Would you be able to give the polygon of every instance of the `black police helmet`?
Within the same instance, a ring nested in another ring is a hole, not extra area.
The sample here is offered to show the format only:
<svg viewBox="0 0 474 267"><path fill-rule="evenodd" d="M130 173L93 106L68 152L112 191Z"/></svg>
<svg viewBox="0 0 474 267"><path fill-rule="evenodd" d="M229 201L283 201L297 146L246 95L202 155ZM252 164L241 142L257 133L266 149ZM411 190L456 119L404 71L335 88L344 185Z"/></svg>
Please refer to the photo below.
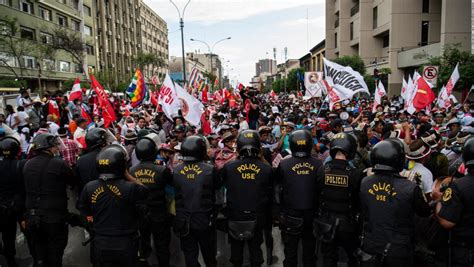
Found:
<svg viewBox="0 0 474 267"><path fill-rule="evenodd" d="M463 146L463 149L462 154L464 163L467 168L473 168L474 166L474 137L471 137L467 140L466 140Z"/></svg>
<svg viewBox="0 0 474 267"><path fill-rule="evenodd" d="M106 143L106 135L107 133L105 129L101 128L94 128L87 131L85 138L86 144L88 149L92 149L96 147L105 145Z"/></svg>
<svg viewBox="0 0 474 267"><path fill-rule="evenodd" d="M237 140L237 150L240 156L249 157L256 156L259 154L261 147L260 137L257 131L253 130L244 130L238 135Z"/></svg>
<svg viewBox="0 0 474 267"><path fill-rule="evenodd" d="M313 142L311 134L308 130L300 129L292 132L289 137L289 144L292 155L296 157L307 157L311 155L311 151L313 146Z"/></svg>
<svg viewBox="0 0 474 267"><path fill-rule="evenodd" d="M7 158L13 159L17 157L19 153L20 149L20 144L18 140L12 137L6 137L0 140L0 156Z"/></svg>
<svg viewBox="0 0 474 267"><path fill-rule="evenodd" d="M96 158L96 163L97 169L99 173L99 178L103 180L118 178L122 177L125 171L126 165L126 157L127 153L123 147L117 144L113 144L106 147L100 151Z"/></svg>
<svg viewBox="0 0 474 267"><path fill-rule="evenodd" d="M398 139L394 138L389 139L385 140L378 143L373 147L370 155L371 161L374 166L373 170L377 172L378 171L399 172L403 169L405 162L405 156L404 147L402 143Z"/></svg>
<svg viewBox="0 0 474 267"><path fill-rule="evenodd" d="M38 135L33 139L33 144L32 149L36 151L47 149L52 147L56 146L56 139L60 137L47 133L42 133Z"/></svg>
<svg viewBox="0 0 474 267"><path fill-rule="evenodd" d="M346 154L347 160L350 160L354 158L356 153L357 147L357 141L355 137L353 135L345 133L339 133L335 135L334 136L330 144L330 156L334 159L337 153L337 151L340 151Z"/></svg>
<svg viewBox="0 0 474 267"><path fill-rule="evenodd" d="M154 161L158 152L158 149L154 141L147 137L143 137L143 138L139 140L137 144L136 143L135 151L137 158L141 161Z"/></svg>
<svg viewBox="0 0 474 267"><path fill-rule="evenodd" d="M151 132L147 129L140 129L137 133L137 139L139 140L141 139L150 133Z"/></svg>
<svg viewBox="0 0 474 267"><path fill-rule="evenodd" d="M206 154L207 154L207 148L205 140L200 136L194 135L193 136L189 136L185 138L181 145L180 152L184 161L200 161L204 159Z"/></svg>

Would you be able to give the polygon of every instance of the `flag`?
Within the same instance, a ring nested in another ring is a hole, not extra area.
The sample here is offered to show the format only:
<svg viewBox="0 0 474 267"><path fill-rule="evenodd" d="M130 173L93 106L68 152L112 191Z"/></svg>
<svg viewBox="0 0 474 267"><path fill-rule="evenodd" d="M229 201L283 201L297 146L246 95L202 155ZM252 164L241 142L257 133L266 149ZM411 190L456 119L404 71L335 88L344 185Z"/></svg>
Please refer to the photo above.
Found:
<svg viewBox="0 0 474 267"><path fill-rule="evenodd" d="M270 96L273 98L276 98L277 96L277 94L273 91L275 90L271 90Z"/></svg>
<svg viewBox="0 0 474 267"><path fill-rule="evenodd" d="M59 120L60 116L59 108L56 101L51 99L50 98L48 105L48 114L54 115L53 116L55 121L57 122Z"/></svg>
<svg viewBox="0 0 474 267"><path fill-rule="evenodd" d="M81 117L85 119L86 119L88 126L92 121L92 120L88 113L84 107L85 106L81 105Z"/></svg>
<svg viewBox="0 0 474 267"><path fill-rule="evenodd" d="M158 98L158 102L157 111L161 104L161 109L168 118L172 120L178 113L180 106L176 92L175 86L168 73L160 89L160 92Z"/></svg>
<svg viewBox="0 0 474 267"><path fill-rule="evenodd" d="M343 100L352 98L353 94L354 94L352 90L344 88L340 88L332 87L324 80L327 88L329 105L330 110L332 110L334 104Z"/></svg>
<svg viewBox="0 0 474 267"><path fill-rule="evenodd" d="M109 101L107 97L107 95L103 88L91 73L90 77L91 81L91 86L95 93L96 93L98 100L98 104L99 108L102 112L102 117L104 120L104 124L105 128L108 128L112 123L112 122L116 121L116 116L113 107Z"/></svg>
<svg viewBox="0 0 474 267"><path fill-rule="evenodd" d="M215 80L215 84L214 82L215 86L217 86L219 85L219 80L217 77Z"/></svg>
<svg viewBox="0 0 474 267"><path fill-rule="evenodd" d="M229 107L231 108L235 108L237 107L237 103L233 93L230 93L229 98L228 96L229 103Z"/></svg>
<svg viewBox="0 0 474 267"><path fill-rule="evenodd" d="M206 85L202 91L201 95L201 99L203 103L205 103L209 102L208 97L208 86Z"/></svg>
<svg viewBox="0 0 474 267"><path fill-rule="evenodd" d="M407 82L404 77L402 80L401 96L404 100L406 103L407 95L408 84Z"/></svg>
<svg viewBox="0 0 474 267"><path fill-rule="evenodd" d="M451 95L452 91L453 91L454 87L458 80L459 80L460 76L458 68L459 63L457 63L454 70L453 71L450 78L447 83L446 86L446 91L448 95Z"/></svg>
<svg viewBox="0 0 474 267"><path fill-rule="evenodd" d="M179 101L181 112L184 119L194 126L199 126L201 118L202 111L204 108L203 104L197 99L191 95L183 88L179 84L175 84L175 88L177 97Z"/></svg>
<svg viewBox="0 0 474 267"><path fill-rule="evenodd" d="M319 82L322 80L323 74L322 72L305 72L304 77L304 82L306 90L305 92L305 96L310 97L321 97L322 95L321 89L322 89L321 85Z"/></svg>
<svg viewBox="0 0 474 267"><path fill-rule="evenodd" d="M137 68L131 83L126 91L126 93L131 100L131 103L132 107L135 107L142 103L147 98L148 94L148 90L147 90L145 81L141 71Z"/></svg>
<svg viewBox="0 0 474 267"><path fill-rule="evenodd" d="M431 104L435 98L435 95L432 89L432 85L427 82L423 77L420 77L417 81L417 88L416 93L413 99L413 106L418 110L424 109L425 108Z"/></svg>
<svg viewBox="0 0 474 267"><path fill-rule="evenodd" d="M375 113L376 111L377 106L381 104L381 101L382 97L386 95L386 91L382 82L380 81L379 80L377 87L375 91L373 107L372 112Z"/></svg>
<svg viewBox="0 0 474 267"><path fill-rule="evenodd" d="M201 128L204 135L206 136L212 133L212 129L210 123L208 119L206 119L206 115L210 114L209 113L209 111L205 110L201 115Z"/></svg>
<svg viewBox="0 0 474 267"><path fill-rule="evenodd" d="M443 108L449 108L451 105L450 98L448 94L445 86L443 86L439 93L438 97L437 102L438 107Z"/></svg>
<svg viewBox="0 0 474 267"><path fill-rule="evenodd" d="M416 110L413 105L413 99L416 93L417 89L417 82L420 77L421 79L421 77L418 72L415 71L415 72L412 79L412 77L409 77L407 88L407 98L405 102L405 110L411 114L413 114Z"/></svg>
<svg viewBox="0 0 474 267"><path fill-rule="evenodd" d="M341 92L343 91L347 93L351 92L350 99L356 92L364 92L369 94L368 88L363 78L359 73L348 66L344 67L336 63L330 61L323 57L324 64L324 68L325 78L330 85L336 90Z"/></svg>
<svg viewBox="0 0 474 267"><path fill-rule="evenodd" d="M69 96L69 101L73 101L77 99L83 100L82 99L82 91L80 85L80 81L77 77L72 88L71 92Z"/></svg>
<svg viewBox="0 0 474 267"><path fill-rule="evenodd" d="M149 91L150 97L150 101L153 106L157 106L158 104L157 96L155 92Z"/></svg>

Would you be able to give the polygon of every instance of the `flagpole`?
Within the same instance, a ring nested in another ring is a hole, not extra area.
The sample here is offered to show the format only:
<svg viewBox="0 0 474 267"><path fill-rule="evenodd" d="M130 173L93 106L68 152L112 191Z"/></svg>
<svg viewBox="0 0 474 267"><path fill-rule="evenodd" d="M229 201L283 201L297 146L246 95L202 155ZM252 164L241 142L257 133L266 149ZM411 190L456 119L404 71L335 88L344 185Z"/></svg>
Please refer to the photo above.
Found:
<svg viewBox="0 0 474 267"><path fill-rule="evenodd" d="M181 39L182 47L182 65L183 71L182 75L183 79L183 84L186 80L186 64L185 62L186 60L184 48L184 15L185 11L191 0L188 0L188 1L183 10L182 12L182 14L176 4L171 0L170 1L175 7L178 12L178 13L180 20Z"/></svg>

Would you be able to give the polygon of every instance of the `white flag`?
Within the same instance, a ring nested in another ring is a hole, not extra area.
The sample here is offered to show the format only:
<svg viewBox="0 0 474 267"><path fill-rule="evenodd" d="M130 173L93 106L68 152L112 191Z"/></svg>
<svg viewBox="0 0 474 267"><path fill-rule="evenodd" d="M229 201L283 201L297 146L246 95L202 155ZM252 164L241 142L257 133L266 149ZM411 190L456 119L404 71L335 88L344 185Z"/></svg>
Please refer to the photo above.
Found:
<svg viewBox="0 0 474 267"><path fill-rule="evenodd" d="M406 103L407 95L408 83L406 81L404 77L402 81L401 96L404 100Z"/></svg>
<svg viewBox="0 0 474 267"><path fill-rule="evenodd" d="M181 112L186 121L188 121L191 125L196 126L200 125L201 116L204 108L203 104L197 99L191 95L183 88L178 84L176 84L175 87L178 99L180 104Z"/></svg>
<svg viewBox="0 0 474 267"><path fill-rule="evenodd" d="M364 92L369 94L368 88L363 78L359 73L348 66L344 67L336 63L330 61L323 57L324 63L324 68L325 78L334 89L341 91L352 92L351 98L355 93L360 92Z"/></svg>
<svg viewBox="0 0 474 267"><path fill-rule="evenodd" d="M416 109L413 105L413 100L416 94L418 87L418 79L422 78L421 77L417 71L415 71L411 84L409 80L409 88L407 102L407 107L406 109L408 113L413 114L416 110Z"/></svg>
<svg viewBox="0 0 474 267"><path fill-rule="evenodd" d="M175 87L173 82L168 74L167 74L163 83L160 90L158 97L158 103L161 107L165 115L171 120L179 114L178 112L180 107L179 100L177 96Z"/></svg>
<svg viewBox="0 0 474 267"><path fill-rule="evenodd" d="M329 82L325 80L323 80L324 84L327 89L327 99L329 102L329 107L331 111L332 109L334 104L343 100L352 98L352 97L354 93L352 90L344 88L345 87L339 88L335 87Z"/></svg>
<svg viewBox="0 0 474 267"><path fill-rule="evenodd" d="M377 105L381 104L381 101L382 97L386 95L386 91L382 82L380 80L379 82L375 92L374 99L373 109L372 112L375 113L377 106Z"/></svg>
<svg viewBox="0 0 474 267"><path fill-rule="evenodd" d="M454 87L458 80L459 80L460 76L458 68L459 63L458 62L453 71L451 76L446 85L446 90L449 96L452 92L454 88Z"/></svg>
<svg viewBox="0 0 474 267"><path fill-rule="evenodd" d="M438 107L443 108L448 108L451 106L451 102L450 101L449 96L447 93L446 87L444 86L443 86L439 93L437 102L438 106Z"/></svg>
<svg viewBox="0 0 474 267"><path fill-rule="evenodd" d="M304 76L305 82L304 80L306 90L305 95L305 96L310 97L321 97L322 95L323 85L322 87L321 81L323 76L323 72L305 72L305 78Z"/></svg>

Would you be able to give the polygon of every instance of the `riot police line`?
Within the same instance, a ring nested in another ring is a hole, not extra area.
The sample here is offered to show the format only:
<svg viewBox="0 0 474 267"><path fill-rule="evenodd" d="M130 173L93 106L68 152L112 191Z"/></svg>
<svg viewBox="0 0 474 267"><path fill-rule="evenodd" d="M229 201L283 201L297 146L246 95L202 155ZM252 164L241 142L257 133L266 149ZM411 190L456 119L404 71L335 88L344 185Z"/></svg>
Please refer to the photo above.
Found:
<svg viewBox="0 0 474 267"><path fill-rule="evenodd" d="M372 173L368 175L351 164L356 154L357 139L345 132L334 135L330 144L330 161L325 164L310 155L314 143L308 130L294 130L289 137L291 154L285 157L275 170L263 157L259 134L253 130L242 130L237 139L238 158L227 163L219 171L207 161L208 144L206 139L197 135L189 136L182 142L180 150L182 162L172 170L153 164L159 150L151 138L144 136L137 143L135 153L141 164L126 170L127 151L120 145L111 143L107 130L97 128L88 132L85 139L91 152L80 158L75 174L58 155L62 140L56 136L45 133L37 135L33 141L34 157L26 161L16 159L21 145L15 138L5 137L0 141L2 178L0 207L3 244L2 252L9 266L15 266L15 238L18 221L26 238L35 266L62 266L62 259L68 238L68 225L85 227L90 233L91 263L95 266L143 266L152 252L152 241L160 266L168 266L170 261L169 243L172 230L179 239L187 266L200 266L198 258L200 252L206 266L216 266L216 228L228 232L231 254L229 260L233 266L243 266L243 249L248 246L251 266L261 266L265 261L261 247L266 229L273 224L279 226L284 247L283 266L298 266L298 248L302 242L302 266L316 266L320 254L324 266L337 266L340 247L345 250L349 266L473 266L473 238L474 208L473 203L474 139L470 138L463 145L463 160L468 172L465 177L452 180L441 189L445 192L439 201L427 202L419 186L399 174L405 163L405 146L398 138L390 138L377 143L371 150ZM435 262L420 262L416 252L415 217L428 217L434 213L439 221L439 225L447 229L449 237L441 246L446 249L446 258L437 258ZM82 189L76 205L81 214L74 214L67 211L67 186L78 186ZM175 189L175 211L173 216L169 213L165 192L167 185ZM225 188L226 202L218 206L215 194Z"/></svg>

